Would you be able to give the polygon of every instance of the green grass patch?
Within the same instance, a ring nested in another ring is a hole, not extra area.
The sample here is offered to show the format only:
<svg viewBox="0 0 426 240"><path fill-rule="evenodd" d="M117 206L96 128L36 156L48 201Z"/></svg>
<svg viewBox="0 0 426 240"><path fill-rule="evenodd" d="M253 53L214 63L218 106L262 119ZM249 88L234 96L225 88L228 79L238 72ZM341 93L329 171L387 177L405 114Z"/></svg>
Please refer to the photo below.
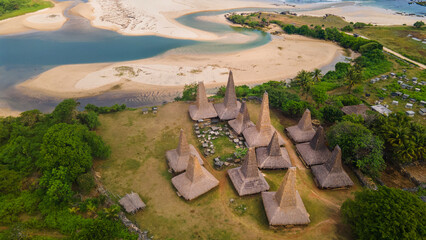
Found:
<svg viewBox="0 0 426 240"><path fill-rule="evenodd" d="M54 6L54 4L53 3L49 1L37 0L31 0L29 3L23 6L16 10L8 12L5 13L0 15L0 20L4 20L5 19L14 17L37 11L45 8L49 8Z"/></svg>

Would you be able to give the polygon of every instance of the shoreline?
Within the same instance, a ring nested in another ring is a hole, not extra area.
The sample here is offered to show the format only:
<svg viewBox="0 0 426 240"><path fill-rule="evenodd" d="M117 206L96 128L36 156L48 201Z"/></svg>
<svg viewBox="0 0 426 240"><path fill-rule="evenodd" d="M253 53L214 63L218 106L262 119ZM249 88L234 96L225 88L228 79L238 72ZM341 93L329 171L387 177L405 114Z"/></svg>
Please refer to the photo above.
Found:
<svg viewBox="0 0 426 240"><path fill-rule="evenodd" d="M47 8L34 12L10 18L0 21L0 35L8 35L25 33L33 30L44 31L52 31L60 29L68 20L64 15L64 11L72 4L72 1L59 2L51 1L55 5L51 8Z"/></svg>

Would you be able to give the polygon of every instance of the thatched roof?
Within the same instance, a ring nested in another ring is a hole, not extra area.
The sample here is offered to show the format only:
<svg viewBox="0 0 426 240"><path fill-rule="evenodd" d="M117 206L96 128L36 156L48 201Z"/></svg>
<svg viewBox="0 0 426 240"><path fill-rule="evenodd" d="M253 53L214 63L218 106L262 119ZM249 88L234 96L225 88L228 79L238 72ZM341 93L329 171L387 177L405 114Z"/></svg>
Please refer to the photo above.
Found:
<svg viewBox="0 0 426 240"><path fill-rule="evenodd" d="M241 103L237 101L232 71L230 71L227 85L225 95L224 101L225 102L221 103L214 104L214 107L218 115L221 120L228 120L235 119L238 115L239 111L241 107Z"/></svg>
<svg viewBox="0 0 426 240"><path fill-rule="evenodd" d="M198 160L195 156L191 156L186 172L172 178L172 183L181 195L187 200L191 200L209 191L215 187L218 186L219 182L216 178L203 167L199 164Z"/></svg>
<svg viewBox="0 0 426 240"><path fill-rule="evenodd" d="M332 155L327 161L327 162L321 165L316 165L311 167L316 183L319 188L341 188L353 186L353 182L344 170L342 166L341 157L341 148L337 145L333 151Z"/></svg>
<svg viewBox="0 0 426 240"><path fill-rule="evenodd" d="M288 170L277 192L262 192L262 198L267 217L270 225L305 225L310 222L309 215L306 210L302 200L296 188L296 168L291 166Z"/></svg>
<svg viewBox="0 0 426 240"><path fill-rule="evenodd" d="M186 170L190 156L192 155L196 156L199 161L200 164L203 165L203 161L200 155L193 145L188 144L184 131L181 128L180 133L178 147L175 149L170 150L166 152L166 157L169 165L172 170L177 173Z"/></svg>
<svg viewBox="0 0 426 240"><path fill-rule="evenodd" d="M362 115L364 118L366 115L366 111L371 109L363 104L358 104L360 105L345 106L341 108L341 111L345 113L346 115L355 114Z"/></svg>
<svg viewBox="0 0 426 240"><path fill-rule="evenodd" d="M316 133L310 142L298 144L296 146L297 152L299 153L306 165L311 166L325 163L329 158L331 156L331 152L328 149L325 143L325 135L322 126L321 126L317 129Z"/></svg>
<svg viewBox="0 0 426 240"><path fill-rule="evenodd" d="M279 133L275 132L268 146L269 147L261 147L256 149L256 154L258 165L260 169L282 169L291 167L291 161L287 151L284 147L280 147L278 139L278 134Z"/></svg>
<svg viewBox="0 0 426 240"><path fill-rule="evenodd" d="M238 115L236 119L228 121L228 123L235 132L239 135L247 128L255 126L253 122L251 122L250 118L245 101L241 105L241 107Z"/></svg>
<svg viewBox="0 0 426 240"><path fill-rule="evenodd" d="M274 132L277 130L271 125L269 107L269 101L267 92L265 92L263 96L260 113L259 116L258 121L255 127L251 127L244 130L243 133L245 139L249 147L264 147L268 146ZM281 136L278 136L280 145L284 145L284 141Z"/></svg>
<svg viewBox="0 0 426 240"><path fill-rule="evenodd" d="M240 196L253 194L268 190L269 186L262 174L259 170L257 166L256 156L254 148L250 148L241 167L234 168L227 171L230 178L235 188Z"/></svg>
<svg viewBox="0 0 426 240"><path fill-rule="evenodd" d="M196 104L194 105L190 105L189 108L189 113L192 119L192 120L196 120L212 118L218 117L215 109L214 108L212 103L209 103L207 97L204 84L203 82L199 82L198 84L197 95Z"/></svg>
<svg viewBox="0 0 426 240"><path fill-rule="evenodd" d="M297 125L286 128L286 130L288 133L289 137L295 141L297 143L307 142L311 140L315 134L315 131L312 126L311 113L308 108L306 109L302 117Z"/></svg>
<svg viewBox="0 0 426 240"><path fill-rule="evenodd" d="M132 192L131 194L127 194L122 198L119 201L120 205L122 205L125 209L127 213L134 213L137 211L146 207L145 203L143 202L137 193Z"/></svg>

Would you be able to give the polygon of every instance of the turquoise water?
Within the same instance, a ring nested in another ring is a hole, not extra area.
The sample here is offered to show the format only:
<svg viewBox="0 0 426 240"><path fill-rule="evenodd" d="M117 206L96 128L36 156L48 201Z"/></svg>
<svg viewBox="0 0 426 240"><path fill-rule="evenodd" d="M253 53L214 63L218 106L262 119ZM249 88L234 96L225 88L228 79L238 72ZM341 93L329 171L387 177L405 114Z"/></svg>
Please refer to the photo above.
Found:
<svg viewBox="0 0 426 240"><path fill-rule="evenodd" d="M284 2L292 4L317 3L321 3L344 2L355 2L360 5L369 6L373 6L396 11L421 15L426 15L426 8L416 4L409 4L410 0L355 0L357 1L351 0L285 0L278 2Z"/></svg>

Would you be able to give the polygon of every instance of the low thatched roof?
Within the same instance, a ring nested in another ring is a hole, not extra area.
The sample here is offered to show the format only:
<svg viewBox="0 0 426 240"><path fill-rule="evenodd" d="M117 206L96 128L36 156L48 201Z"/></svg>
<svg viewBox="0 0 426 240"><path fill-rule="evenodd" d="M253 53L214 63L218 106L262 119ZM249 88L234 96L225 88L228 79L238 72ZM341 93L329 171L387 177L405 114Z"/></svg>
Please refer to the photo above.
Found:
<svg viewBox="0 0 426 240"><path fill-rule="evenodd" d="M217 113L219 118L222 120L228 120L235 119L238 115L239 111L241 107L241 103L237 101L232 71L230 71L227 85L225 94L224 101L225 102L221 103L214 104L214 107Z"/></svg>
<svg viewBox="0 0 426 240"><path fill-rule="evenodd" d="M311 140L315 134L315 131L312 126L311 113L309 109L306 109L302 117L297 125L286 128L286 132L287 131L289 136L294 142L298 143L307 142Z"/></svg>
<svg viewBox="0 0 426 240"><path fill-rule="evenodd" d="M371 109L363 104L358 104L360 105L345 106L341 108L341 111L345 113L346 115L355 114L362 115L364 118L366 115L366 111Z"/></svg>
<svg viewBox="0 0 426 240"><path fill-rule="evenodd" d="M261 147L256 149L256 154L258 165L260 169L283 169L291 167L291 161L287 151L284 147L280 147L278 139L278 134L279 133L275 132L268 146L269 147Z"/></svg>
<svg viewBox="0 0 426 240"><path fill-rule="evenodd" d="M204 84L203 82L199 82L198 84L197 95L196 104L194 105L190 105L189 108L189 112L191 119L196 121L202 119L206 119L218 117L215 109L214 108L212 103L209 103L207 97Z"/></svg>
<svg viewBox="0 0 426 240"><path fill-rule="evenodd" d="M166 156L168 164L173 171L177 173L181 172L186 170L191 154L192 155L196 157L201 165L203 165L203 161L200 155L193 145L188 144L184 131L181 128L180 135L178 146L176 149L173 149L166 152Z"/></svg>
<svg viewBox="0 0 426 240"><path fill-rule="evenodd" d="M271 125L270 116L269 105L269 101L267 92L265 92L263 96L260 113L256 126L248 128L243 131L243 135L249 147L264 147L268 146L273 134L277 130ZM278 136L280 145L284 145L284 139L280 136Z"/></svg>
<svg viewBox="0 0 426 240"><path fill-rule="evenodd" d="M342 166L341 157L341 148L337 145L333 151L332 155L327 161L327 162L321 165L316 165L311 167L316 183L319 188L324 188L328 189L335 188L344 188L352 186L353 182L344 170Z"/></svg>
<svg viewBox="0 0 426 240"><path fill-rule="evenodd" d="M288 170L277 192L262 192L262 198L267 217L270 225L305 225L310 223L309 215L297 190L296 189L296 168L291 166Z"/></svg>
<svg viewBox="0 0 426 240"><path fill-rule="evenodd" d="M255 126L254 124L250 119L249 112L248 114L247 106L245 102L244 101L241 105L240 111L236 119L235 119L228 121L228 123L231 127L238 135L242 134L243 131L248 128L251 127Z"/></svg>
<svg viewBox="0 0 426 240"><path fill-rule="evenodd" d="M262 174L259 170L257 166L256 156L254 148L250 148L241 167L230 169L227 172L235 188L240 196L248 195L257 193L269 190L269 186Z"/></svg>
<svg viewBox="0 0 426 240"><path fill-rule="evenodd" d="M119 201L120 205L122 205L128 214L129 213L134 213L137 211L146 207L145 203L143 202L137 193L132 192L131 194L127 194L122 198Z"/></svg>
<svg viewBox="0 0 426 240"><path fill-rule="evenodd" d="M216 178L203 167L199 164L198 160L195 156L191 156L186 172L172 178L172 183L179 193L181 195L187 200L191 200L209 191L215 187L218 186L219 182Z"/></svg>
<svg viewBox="0 0 426 240"><path fill-rule="evenodd" d="M298 144L296 146L297 152L299 153L306 165L311 166L325 163L329 158L331 156L331 152L328 149L325 143L325 135L322 126L321 126L317 129L316 133L310 142Z"/></svg>

